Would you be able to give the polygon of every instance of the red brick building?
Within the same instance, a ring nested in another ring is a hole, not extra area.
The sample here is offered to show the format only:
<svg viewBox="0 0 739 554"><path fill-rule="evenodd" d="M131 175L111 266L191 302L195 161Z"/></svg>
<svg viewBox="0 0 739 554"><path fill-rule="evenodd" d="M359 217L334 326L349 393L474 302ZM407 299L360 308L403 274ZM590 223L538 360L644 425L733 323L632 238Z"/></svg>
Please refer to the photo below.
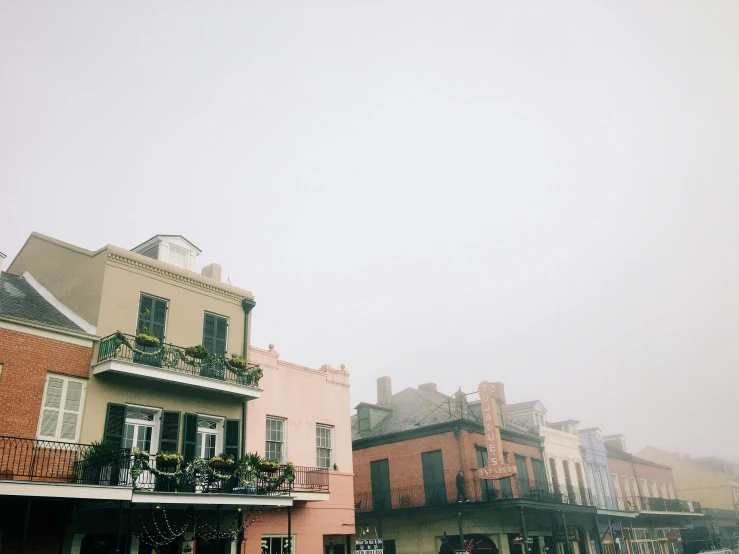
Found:
<svg viewBox="0 0 739 554"><path fill-rule="evenodd" d="M515 465L516 475L496 481L479 479L477 470L487 465L487 450L480 403L473 394L467 395L459 391L451 397L440 393L433 383L392 393L388 376L378 379L378 400L377 404L361 403L353 420L356 523L360 538L384 538L385 553L436 553L448 548L466 548L473 552L522 553L524 542L532 553L590 554L597 552L596 511L590 504L589 495L575 501L553 486L547 478L540 436L507 419L504 385L496 383L503 463ZM465 486L458 487L457 477L460 471Z"/></svg>
<svg viewBox="0 0 739 554"><path fill-rule="evenodd" d="M0 479L8 481L31 481L30 486L24 488L0 486L0 512L4 514L0 524L0 551L21 551L35 553L59 552L64 539L63 530L72 514L73 500L48 498L46 485L32 484L34 478L43 478L50 474L58 475L61 468L69 465L78 435L95 338L87 324L55 299L29 275L19 276L0 272Z"/></svg>

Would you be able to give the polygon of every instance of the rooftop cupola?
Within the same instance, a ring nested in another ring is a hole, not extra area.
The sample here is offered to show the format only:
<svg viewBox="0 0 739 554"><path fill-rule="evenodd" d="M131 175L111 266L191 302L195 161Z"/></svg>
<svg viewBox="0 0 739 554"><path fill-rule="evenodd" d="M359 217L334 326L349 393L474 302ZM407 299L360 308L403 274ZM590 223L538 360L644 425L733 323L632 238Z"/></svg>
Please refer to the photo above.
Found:
<svg viewBox="0 0 739 554"><path fill-rule="evenodd" d="M156 235L143 243L132 249L133 252L161 261L174 265L183 269L192 270L195 264L195 259L202 251L181 235Z"/></svg>

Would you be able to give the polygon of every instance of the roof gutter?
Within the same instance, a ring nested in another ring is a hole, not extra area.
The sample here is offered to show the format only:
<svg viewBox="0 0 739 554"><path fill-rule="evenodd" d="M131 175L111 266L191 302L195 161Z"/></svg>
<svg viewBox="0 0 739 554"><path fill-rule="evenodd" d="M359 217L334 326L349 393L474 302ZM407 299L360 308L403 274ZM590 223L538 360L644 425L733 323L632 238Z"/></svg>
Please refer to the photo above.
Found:
<svg viewBox="0 0 739 554"><path fill-rule="evenodd" d="M242 353L243 358L248 361L249 349L249 315L251 311L255 306L255 301L252 299L244 298L242 301L242 307L244 311L244 329ZM247 403L246 399L242 404L242 415L241 422L242 436L240 454L243 457L246 451L246 431Z"/></svg>
<svg viewBox="0 0 739 554"><path fill-rule="evenodd" d="M86 333L82 331L78 332L40 323L34 322L24 319L6 315L0 315L0 321L4 321L37 329L72 337L88 340L93 342L101 340L101 337L93 334Z"/></svg>

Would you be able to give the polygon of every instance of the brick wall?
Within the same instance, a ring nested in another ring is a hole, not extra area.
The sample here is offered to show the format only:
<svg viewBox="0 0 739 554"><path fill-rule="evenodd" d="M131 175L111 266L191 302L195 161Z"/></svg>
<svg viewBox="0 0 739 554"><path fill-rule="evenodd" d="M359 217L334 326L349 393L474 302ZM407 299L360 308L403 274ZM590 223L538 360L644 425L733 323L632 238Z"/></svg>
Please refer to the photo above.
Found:
<svg viewBox="0 0 739 554"><path fill-rule="evenodd" d="M664 483L666 487L668 483L672 484L673 493L676 497L676 488L673 479L671 469L652 466L609 457L608 462L609 469L612 474L617 474L620 480L621 494L626 496L626 492L622 477L632 478L633 477L637 480L639 491L631 491L632 496L642 495L648 497L654 496L652 489L652 481L656 482L658 487L658 496L662 495L658 484ZM649 491L645 491L641 490L642 484L639 479L646 479Z"/></svg>
<svg viewBox="0 0 739 554"><path fill-rule="evenodd" d="M0 376L0 435L28 438L35 438L36 434L47 373L51 372L85 378L89 376L92 353L91 348L4 329L0 329L0 362L3 366Z"/></svg>

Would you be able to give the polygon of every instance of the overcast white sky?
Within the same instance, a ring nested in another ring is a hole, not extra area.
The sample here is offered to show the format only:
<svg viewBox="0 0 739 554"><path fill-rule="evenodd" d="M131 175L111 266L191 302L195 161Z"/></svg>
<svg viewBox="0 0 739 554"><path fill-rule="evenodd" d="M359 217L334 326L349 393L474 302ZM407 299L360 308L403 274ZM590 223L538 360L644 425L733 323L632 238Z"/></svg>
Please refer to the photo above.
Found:
<svg viewBox="0 0 739 554"><path fill-rule="evenodd" d="M6 0L0 3L0 248L11 260L33 230L92 249L111 243L130 248L157 233L181 233L204 250L200 263L220 262L231 282L256 293L252 343L265 348L272 341L284 359L313 366L345 364L352 374L352 403L375 400L375 378L391 374L395 390L435 380L442 391L473 390L481 380L505 381L509 401L542 400L552 420L572 418L610 433L624 433L633 452L648 443L671 450L739 459L739 248L739 3L735 1L507 2L390 1L282 2L33 2Z"/></svg>

